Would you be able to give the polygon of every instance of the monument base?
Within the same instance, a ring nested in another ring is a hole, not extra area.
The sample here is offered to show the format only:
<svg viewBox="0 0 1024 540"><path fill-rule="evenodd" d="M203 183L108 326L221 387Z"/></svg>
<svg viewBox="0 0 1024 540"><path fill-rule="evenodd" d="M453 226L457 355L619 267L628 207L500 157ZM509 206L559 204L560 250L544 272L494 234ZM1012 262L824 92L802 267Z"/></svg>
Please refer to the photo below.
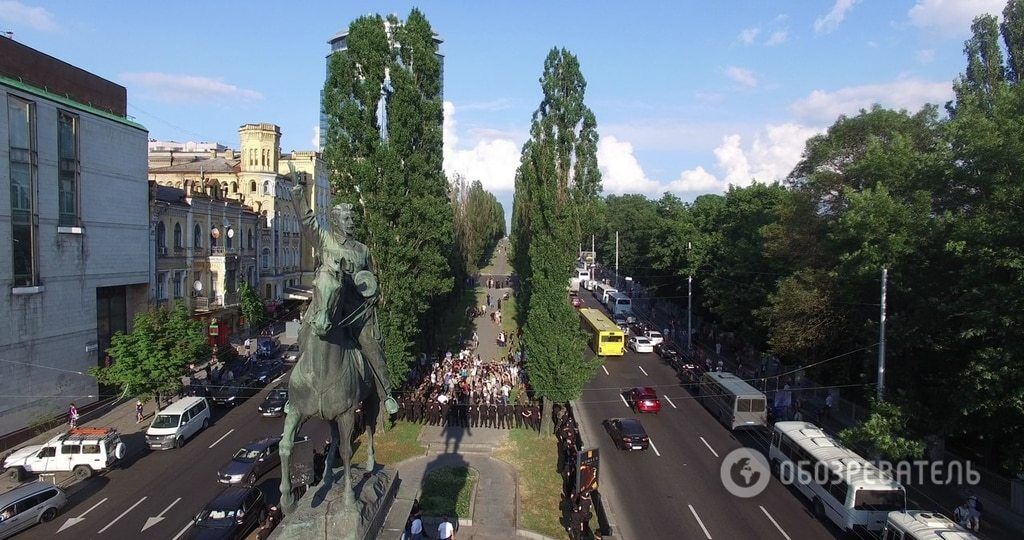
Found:
<svg viewBox="0 0 1024 540"><path fill-rule="evenodd" d="M398 475L396 470L388 468L379 468L367 476L366 469L352 465L351 474L355 504L346 506L344 500L343 470L336 471L334 484L328 488L322 484L311 488L297 501L295 510L284 517L281 523L270 536L271 540L302 540L314 538L323 538L355 540L368 540L377 538L397 491Z"/></svg>

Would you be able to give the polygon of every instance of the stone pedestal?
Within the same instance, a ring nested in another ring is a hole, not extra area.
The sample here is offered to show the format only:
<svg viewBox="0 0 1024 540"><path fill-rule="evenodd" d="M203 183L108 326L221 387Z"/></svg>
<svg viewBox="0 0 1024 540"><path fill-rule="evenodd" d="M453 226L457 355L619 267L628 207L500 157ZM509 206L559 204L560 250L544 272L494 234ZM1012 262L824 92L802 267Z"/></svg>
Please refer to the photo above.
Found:
<svg viewBox="0 0 1024 540"><path fill-rule="evenodd" d="M397 491L398 475L396 470L388 468L378 469L367 476L364 468L353 466L351 471L355 505L345 506L344 500L342 472L337 472L335 482L329 489L322 485L310 488L297 502L296 510L285 516L270 538L274 540L302 540L314 538L324 538L354 540L368 540L377 538Z"/></svg>

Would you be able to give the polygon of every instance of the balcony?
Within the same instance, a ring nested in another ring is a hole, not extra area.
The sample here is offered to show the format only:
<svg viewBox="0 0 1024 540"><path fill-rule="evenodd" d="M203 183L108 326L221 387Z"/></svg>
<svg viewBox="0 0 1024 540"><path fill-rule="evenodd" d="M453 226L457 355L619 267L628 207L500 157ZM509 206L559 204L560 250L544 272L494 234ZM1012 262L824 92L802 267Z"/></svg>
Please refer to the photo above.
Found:
<svg viewBox="0 0 1024 540"><path fill-rule="evenodd" d="M193 298L193 309L197 311L209 311L221 307L220 299L216 297L197 296Z"/></svg>
<svg viewBox="0 0 1024 540"><path fill-rule="evenodd" d="M213 246L210 248L211 252L210 251L211 256L223 256L225 252L225 250L224 246Z"/></svg>
<svg viewBox="0 0 1024 540"><path fill-rule="evenodd" d="M193 247L192 249L191 247L193 257L202 257L206 255L206 252L205 248L201 247Z"/></svg>

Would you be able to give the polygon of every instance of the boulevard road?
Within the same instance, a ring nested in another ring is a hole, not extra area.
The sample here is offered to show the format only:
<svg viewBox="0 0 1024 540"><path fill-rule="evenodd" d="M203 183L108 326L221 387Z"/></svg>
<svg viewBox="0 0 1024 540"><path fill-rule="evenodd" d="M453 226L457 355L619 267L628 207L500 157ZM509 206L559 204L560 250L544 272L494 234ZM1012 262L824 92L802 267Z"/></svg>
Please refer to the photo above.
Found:
<svg viewBox="0 0 1024 540"><path fill-rule="evenodd" d="M628 350L622 358L608 358L585 388L577 404L576 416L600 451L600 490L610 501L617 527L616 536L623 538L763 539L782 540L834 538L839 533L817 520L806 503L774 477L763 492L751 498L740 498L728 492L721 479L722 461L732 450L742 447L753 447L764 452L767 446L767 434L748 432L731 433L681 385L674 370L653 353L638 354ZM645 451L626 452L617 448L602 423L606 418L639 417L653 445ZM659 414L636 414L627 406L622 394L635 386L651 386L657 391L662 407ZM579 294L588 307L600 308L588 290L581 289Z"/></svg>
<svg viewBox="0 0 1024 540"><path fill-rule="evenodd" d="M216 472L237 450L250 441L267 436L280 436L284 418L263 418L255 411L270 389L277 385L274 381L258 394L231 409L213 408L213 422L209 428L196 434L181 449L149 451L141 434L126 436L129 457L121 467L87 481L85 486L70 497L69 504L53 522L34 526L18 538L149 538L172 539L185 537L193 517L226 486L216 482ZM309 442L296 444L292 454L293 459L311 463L313 450L321 447L330 434L325 424L311 419L300 431L299 435L309 435ZM280 466L259 479L258 483L270 505L279 502Z"/></svg>

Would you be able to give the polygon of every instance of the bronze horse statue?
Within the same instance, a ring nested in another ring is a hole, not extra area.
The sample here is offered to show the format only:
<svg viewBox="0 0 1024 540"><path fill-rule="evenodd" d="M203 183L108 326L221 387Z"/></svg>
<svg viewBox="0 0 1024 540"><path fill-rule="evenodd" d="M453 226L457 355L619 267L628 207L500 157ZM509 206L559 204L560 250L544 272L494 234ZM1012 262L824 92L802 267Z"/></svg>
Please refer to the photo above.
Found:
<svg viewBox="0 0 1024 540"><path fill-rule="evenodd" d="M355 502L350 473L353 431L356 421L356 411L361 403L367 438L367 458L365 466L368 473L375 469L374 438L380 406L372 368L359 350L357 341L344 321L334 326L322 337L315 334L305 318L298 337L302 353L289 378L289 397L285 408L286 417L279 449L282 475L280 487L282 505L287 513L295 508L296 498L293 493L289 471L290 457L298 429L309 418L318 418L331 422L331 443L327 451L324 473L320 482L330 486L335 480L333 468L335 452L339 449L343 464L344 502L348 506ZM352 282L349 278L343 287L351 291Z"/></svg>

